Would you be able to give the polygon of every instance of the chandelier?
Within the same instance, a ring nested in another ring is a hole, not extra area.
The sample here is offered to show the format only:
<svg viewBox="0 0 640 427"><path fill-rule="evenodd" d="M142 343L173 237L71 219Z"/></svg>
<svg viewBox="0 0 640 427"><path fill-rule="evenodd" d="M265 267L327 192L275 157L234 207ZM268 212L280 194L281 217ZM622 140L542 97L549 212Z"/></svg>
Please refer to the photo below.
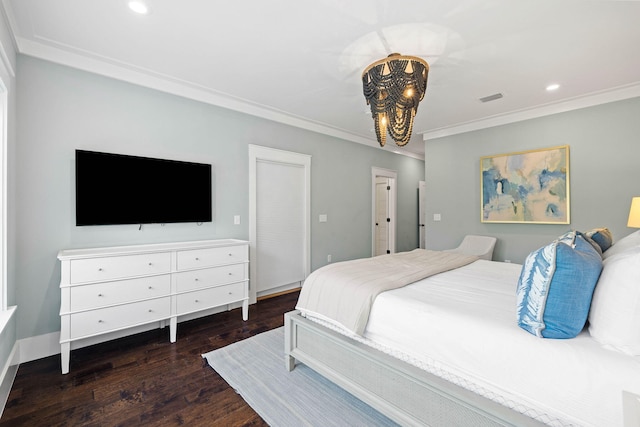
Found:
<svg viewBox="0 0 640 427"><path fill-rule="evenodd" d="M387 132L398 146L404 146L410 141L414 119L419 103L423 98L426 90L429 67L428 63L420 58L412 56L404 56L397 53L391 53L388 57L373 63L366 68L362 74L363 92L367 102L370 106L378 142L382 148L385 144Z"/></svg>

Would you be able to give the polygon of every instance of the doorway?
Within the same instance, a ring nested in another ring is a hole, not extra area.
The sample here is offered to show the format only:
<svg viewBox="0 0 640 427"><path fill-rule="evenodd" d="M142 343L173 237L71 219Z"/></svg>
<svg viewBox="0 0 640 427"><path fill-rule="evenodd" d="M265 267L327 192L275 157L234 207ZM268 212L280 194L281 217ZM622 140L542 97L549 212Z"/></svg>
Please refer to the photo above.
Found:
<svg viewBox="0 0 640 427"><path fill-rule="evenodd" d="M419 181L418 190L418 222L419 234L419 248L426 249L426 181Z"/></svg>
<svg viewBox="0 0 640 427"><path fill-rule="evenodd" d="M397 172L387 169L372 167L372 256L395 253L396 245L396 215L397 199L396 192Z"/></svg>
<svg viewBox="0 0 640 427"><path fill-rule="evenodd" d="M257 298L288 291L300 287L309 273L310 257L310 170L311 156L259 146L249 145L249 192L250 276L250 303L254 303Z"/></svg>

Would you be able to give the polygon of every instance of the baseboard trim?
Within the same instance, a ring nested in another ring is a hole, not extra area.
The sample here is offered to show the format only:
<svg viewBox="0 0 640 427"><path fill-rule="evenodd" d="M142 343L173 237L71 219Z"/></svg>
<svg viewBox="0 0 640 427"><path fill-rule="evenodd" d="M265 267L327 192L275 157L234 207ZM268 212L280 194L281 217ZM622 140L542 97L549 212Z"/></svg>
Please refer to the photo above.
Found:
<svg viewBox="0 0 640 427"><path fill-rule="evenodd" d="M294 282L289 284L280 286L265 290L256 292L256 301L265 299L273 297L300 290L302 286L302 282Z"/></svg>
<svg viewBox="0 0 640 427"><path fill-rule="evenodd" d="M18 340L17 343L19 349L14 358L13 364L19 364L59 354L61 353L60 338L60 331L50 333ZM122 330L95 336L71 342L71 350L77 349L104 342L168 326L168 319L163 321L142 325ZM191 320L240 307L242 303L238 303L225 306L217 307L178 317L178 333L180 322Z"/></svg>
<svg viewBox="0 0 640 427"><path fill-rule="evenodd" d="M260 301L280 296L300 291L301 290L301 286L296 286L296 287L278 292L271 294L261 296L257 297L257 301Z"/></svg>
<svg viewBox="0 0 640 427"><path fill-rule="evenodd" d="M16 363L21 364L47 357L56 355L61 353L60 338L60 331L50 333L26 338L18 340L19 350ZM107 341L162 327L164 325L157 323L149 324L109 333L72 342L71 347L72 350L81 348Z"/></svg>
<svg viewBox="0 0 640 427"><path fill-rule="evenodd" d="M1 417L7 402L17 371L19 366L13 362L18 351L19 345L16 341L3 369L0 378L0 417Z"/></svg>
<svg viewBox="0 0 640 427"><path fill-rule="evenodd" d="M60 346L59 342L60 338L60 331L51 333L50 333L18 340L19 347L19 351L17 355L17 363L20 364L47 357L60 353Z"/></svg>

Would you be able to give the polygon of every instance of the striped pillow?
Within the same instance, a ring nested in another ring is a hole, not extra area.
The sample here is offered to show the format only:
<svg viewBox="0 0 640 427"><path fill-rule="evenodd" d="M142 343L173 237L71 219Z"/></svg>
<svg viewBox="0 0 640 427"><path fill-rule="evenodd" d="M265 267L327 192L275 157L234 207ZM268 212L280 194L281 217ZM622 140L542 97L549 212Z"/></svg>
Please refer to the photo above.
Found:
<svg viewBox="0 0 640 427"><path fill-rule="evenodd" d="M520 327L530 333L542 338L573 338L581 332L587 320L593 292L602 269L602 260L600 255L579 233L573 232L571 236L564 235L562 241L557 240L529 254L523 265L517 287L517 320Z"/></svg>

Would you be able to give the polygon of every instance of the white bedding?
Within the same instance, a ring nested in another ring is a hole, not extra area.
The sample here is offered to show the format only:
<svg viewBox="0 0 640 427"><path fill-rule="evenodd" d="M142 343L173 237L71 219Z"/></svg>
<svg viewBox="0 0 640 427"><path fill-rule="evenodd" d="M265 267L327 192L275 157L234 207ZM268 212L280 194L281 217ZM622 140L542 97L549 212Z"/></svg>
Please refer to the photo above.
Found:
<svg viewBox="0 0 640 427"><path fill-rule="evenodd" d="M640 358L604 349L584 331L578 337L568 340L540 339L517 327L515 311L516 303L515 291L521 265L480 260L461 268L433 276L402 288L381 293L374 302L364 336L364 342L491 399L552 425L619 426L623 425L622 390L640 394Z"/></svg>
<svg viewBox="0 0 640 427"><path fill-rule="evenodd" d="M462 254L420 249L411 251L335 263L316 270L307 277L299 297L296 308L319 318L329 319L339 324L346 329L360 335L364 332L373 301L382 292L398 288L436 274L463 266L475 261L478 257Z"/></svg>

